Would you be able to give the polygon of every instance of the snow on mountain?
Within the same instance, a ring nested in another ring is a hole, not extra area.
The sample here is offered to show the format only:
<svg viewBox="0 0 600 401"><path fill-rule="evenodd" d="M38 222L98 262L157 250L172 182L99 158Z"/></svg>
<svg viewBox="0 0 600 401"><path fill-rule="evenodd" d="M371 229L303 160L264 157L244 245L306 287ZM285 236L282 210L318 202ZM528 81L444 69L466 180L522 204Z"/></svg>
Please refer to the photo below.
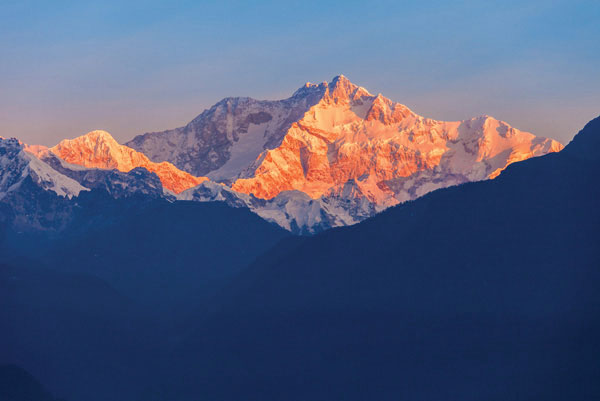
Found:
<svg viewBox="0 0 600 401"><path fill-rule="evenodd" d="M374 96L339 75L328 85L321 100L306 113L303 118L292 124L278 147L263 152L252 167L253 173L250 177L236 180L231 187L240 192L251 193L260 198L269 199L286 190L300 190L315 199L333 193L338 193L349 180L355 180L360 193L375 204L388 206L420 196L435 189L464 182L496 177L508 164L562 149L562 145L550 139L538 138L532 134L514 129L507 124L487 116L456 122L442 122L418 116L405 106L394 102L380 95Z"/></svg>
<svg viewBox="0 0 600 401"><path fill-rule="evenodd" d="M201 114L185 127L137 136L128 145L146 154L154 161L166 160L191 173L205 175L230 187L229 194L239 200L244 194L271 202L253 203L249 207L257 213L287 228L297 225L311 231L311 225L330 224L334 226L352 224L395 204L414 199L436 189L468 182L494 178L511 163L561 150L563 146L558 142L515 129L508 124L486 115L462 121L446 122L421 117L402 104L391 101L380 94L374 95L340 75L328 83L314 84L308 83L287 99L276 101L260 101L248 98L226 98ZM218 192L228 191L221 185Z"/></svg>
<svg viewBox="0 0 600 401"><path fill-rule="evenodd" d="M358 223L361 220L354 216L351 210L345 207L334 199L328 199L324 198L314 199L300 191L295 190L282 192L272 199L265 200L263 205L251 208L254 212L268 221L271 221L290 231L297 233L306 234L322 231L330 228L350 225Z"/></svg>
<svg viewBox="0 0 600 401"><path fill-rule="evenodd" d="M315 84L307 83L286 100L262 101L246 98L226 98L205 111L184 127L137 136L125 145L120 145L106 131L93 131L77 138L64 140L54 147L27 146L21 158L42 186L64 196L74 196L84 189L100 188L117 198L138 194L151 197L199 201L223 201L234 207L246 207L262 217L294 232L310 233L333 227L355 224L393 205L417 198L436 189L468 182L494 178L511 163L561 150L563 146L559 142L516 129L487 115L462 121L446 122L421 117L402 104L391 101L380 94L374 95L340 75L328 83ZM18 167L3 169L3 186L10 189L10 171L21 171Z"/></svg>
<svg viewBox="0 0 600 401"><path fill-rule="evenodd" d="M118 206L120 213L127 214L141 206L156 200L175 201L175 195L164 189L158 176L142 167L137 167L127 172L112 169L90 168L67 163L50 151L25 145L15 139L0 139L0 237L4 234L6 228L15 233L61 232L86 208L91 215L84 219L90 227L104 224L101 209ZM33 154L38 149L40 158ZM125 200L117 203L113 201L118 199Z"/></svg>
<svg viewBox="0 0 600 401"><path fill-rule="evenodd" d="M186 172L180 170L168 162L153 163L143 154L126 146L118 144L108 132L100 130L96 130L74 139L66 139L48 150L31 148L33 152L42 156L49 151L69 163L91 168L114 169L124 172L128 172L138 167L142 167L156 174L165 188L177 193L206 181L207 177L196 177Z"/></svg>
<svg viewBox="0 0 600 401"><path fill-rule="evenodd" d="M42 189L54 192L56 195L67 198L78 196L80 192L89 190L75 180L64 175L58 172L41 160L24 150L24 145L16 139L4 139L0 138L0 199L4 198L10 193L19 189L23 184L28 179Z"/></svg>
<svg viewBox="0 0 600 401"><path fill-rule="evenodd" d="M237 178L256 158L264 149L271 149L279 145L290 125L301 118L323 96L326 85L308 85L298 90L291 98L278 101L261 101L245 97L237 98L225 98L198 116L186 126L167 131L143 134L126 143L126 145L143 153L154 161L169 161L179 168L199 176L207 176L214 180L231 180Z"/></svg>
<svg viewBox="0 0 600 401"><path fill-rule="evenodd" d="M88 168L79 165L68 163L51 152L46 152L40 155L41 159L48 165L62 174L75 180L85 187L91 189L101 189L107 192L112 198L119 199L139 195L150 198L164 198L170 200L175 200L175 195L164 189L158 176L154 173L142 167L137 167L131 170L124 172L114 169Z"/></svg>
<svg viewBox="0 0 600 401"><path fill-rule="evenodd" d="M286 191L273 198L268 200L257 198L252 195L241 193L233 190L224 184L211 181L206 181L198 186L187 190L176 196L178 200L206 202L220 201L237 208L244 207L249 209L264 219L292 232L302 234L310 234L330 228L355 224L361 220L353 215L345 205L345 200L341 201L335 198L327 198L313 199L303 192L297 191Z"/></svg>

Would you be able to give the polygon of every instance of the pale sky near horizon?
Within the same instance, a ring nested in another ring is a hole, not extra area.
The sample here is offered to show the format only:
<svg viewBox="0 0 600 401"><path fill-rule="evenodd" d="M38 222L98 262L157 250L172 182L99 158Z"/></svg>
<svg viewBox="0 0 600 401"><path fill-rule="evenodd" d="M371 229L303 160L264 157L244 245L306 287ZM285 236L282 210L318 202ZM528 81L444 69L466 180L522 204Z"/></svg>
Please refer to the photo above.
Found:
<svg viewBox="0 0 600 401"><path fill-rule="evenodd" d="M260 99L286 98L306 82L330 81L335 75L343 74L356 84L406 105L422 116L443 120L460 120L488 113L520 129L567 143L585 123L600 113L600 1L440 1L285 1L98 1L32 1L0 0L0 136L18 138L27 143L48 145L98 129L108 130L121 143L138 134L182 126L225 96L248 96Z"/></svg>

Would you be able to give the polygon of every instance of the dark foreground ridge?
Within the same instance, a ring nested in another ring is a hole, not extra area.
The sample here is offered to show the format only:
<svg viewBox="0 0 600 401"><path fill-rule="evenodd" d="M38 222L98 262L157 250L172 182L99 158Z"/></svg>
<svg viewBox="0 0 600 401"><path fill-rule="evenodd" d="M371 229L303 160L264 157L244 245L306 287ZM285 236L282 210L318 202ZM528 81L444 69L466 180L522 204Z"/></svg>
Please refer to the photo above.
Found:
<svg viewBox="0 0 600 401"><path fill-rule="evenodd" d="M292 237L248 212L223 205L151 202L127 209L92 192L70 225L71 235L40 239L5 230L0 280L0 328L0 363L15 363L30 372L52 392L73 401L84 400L262 400L579 400L600 398L600 259L599 158L596 150L600 135L599 117L588 124L562 152L513 164L497 179L440 190L387 211L355 226L331 230L313 237Z"/></svg>
<svg viewBox="0 0 600 401"><path fill-rule="evenodd" d="M600 139L600 119L594 119L563 152L514 164L496 180L469 184L438 191L412 202L389 210L361 224L326 232L314 237L292 239L265 254L228 289L210 317L197 323L196 330L179 348L180 377L173 377L172 388L182 390L181 399L193 399L193 394L208 394L207 399L298 400L334 399L418 400L422 399L499 400L561 400L600 398L600 248L600 211L598 207L600 158L586 150Z"/></svg>
<svg viewBox="0 0 600 401"><path fill-rule="evenodd" d="M7 365L0 365L0 401L65 401L63 400L55 399L51 394L47 392L41 384L28 372L16 365L11 364Z"/></svg>

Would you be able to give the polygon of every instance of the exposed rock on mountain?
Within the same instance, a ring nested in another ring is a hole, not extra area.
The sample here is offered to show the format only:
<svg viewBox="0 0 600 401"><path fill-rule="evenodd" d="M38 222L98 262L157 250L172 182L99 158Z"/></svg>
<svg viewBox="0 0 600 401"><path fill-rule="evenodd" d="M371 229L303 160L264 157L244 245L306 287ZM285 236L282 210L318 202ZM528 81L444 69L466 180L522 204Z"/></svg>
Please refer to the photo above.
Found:
<svg viewBox="0 0 600 401"><path fill-rule="evenodd" d="M201 114L184 127L162 132L148 133L136 137L126 145L143 153L154 161L169 161L179 168L199 176L207 176L214 180L230 180L235 178L252 163L263 150L274 148L280 144L287 130L292 123L302 118L306 111L319 101L326 89L326 85L307 86L300 89L290 98L279 101L261 101L245 97L237 98L225 98Z"/></svg>

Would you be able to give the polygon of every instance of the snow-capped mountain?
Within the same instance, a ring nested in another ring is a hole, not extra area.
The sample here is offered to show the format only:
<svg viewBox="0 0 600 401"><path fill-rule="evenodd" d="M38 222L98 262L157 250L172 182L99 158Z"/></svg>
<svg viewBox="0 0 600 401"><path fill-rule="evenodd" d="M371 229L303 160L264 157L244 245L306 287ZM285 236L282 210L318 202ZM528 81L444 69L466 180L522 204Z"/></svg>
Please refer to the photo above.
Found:
<svg viewBox="0 0 600 401"><path fill-rule="evenodd" d="M162 183L163 187L175 193L179 193L186 189L196 186L208 179L204 177L197 177L178 169L170 163L164 161L157 163L150 161L145 155L119 143L106 131L95 130L74 139L65 139L55 146L48 149L37 147L31 147L30 151L43 158L49 151L69 163L90 168L115 169L125 173L137 168L142 167L151 172L156 173Z"/></svg>
<svg viewBox="0 0 600 401"><path fill-rule="evenodd" d="M201 114L186 126L168 131L141 135L122 146L106 131L93 131L77 138L64 140L54 147L27 146L29 162L45 167L62 180L78 185L70 192L61 189L71 186L56 184L56 193L74 197L76 190L101 188L117 199L137 194L153 198L162 197L170 200L223 201L231 206L248 208L265 219L294 232L310 233L338 226L352 225L396 204L417 198L436 189L473 181L495 178L511 163L561 150L563 146L554 140L534 136L488 116L453 122L444 122L421 117L402 104L391 101L380 94L374 95L340 75L328 83L314 84L308 83L287 99L276 101L261 101L248 98L226 98Z"/></svg>
<svg viewBox="0 0 600 401"><path fill-rule="evenodd" d="M0 238L4 228L11 227L19 232L55 231L63 229L80 211L83 204L99 206L106 200L121 200L131 207L157 199L171 201L175 201L175 196L164 189L158 176L142 167L137 167L127 172L123 172L113 169L89 168L68 163L43 147L34 147L22 144L18 139L0 139ZM87 219L90 225L94 225L100 217ZM39 152L41 159L32 153ZM92 216L100 212L94 210Z"/></svg>
<svg viewBox="0 0 600 401"><path fill-rule="evenodd" d="M67 198L78 196L81 191L88 190L75 180L64 175L55 170L47 164L30 153L25 151L24 146L21 142L16 139L4 139L0 138L0 200L11 193L18 191L22 186L29 182L44 190L54 192L56 195Z"/></svg>
<svg viewBox="0 0 600 401"><path fill-rule="evenodd" d="M270 219L287 228L297 226L312 231L323 224L333 226L353 224L390 206L419 197L433 190L472 181L494 178L511 163L563 149L559 142L516 129L487 115L463 121L445 122L421 117L405 106L379 95L373 95L340 74L329 83L314 84L308 83L287 99L278 101L260 101L248 98L226 98L201 114L186 126L169 131L139 135L126 145L145 153L154 161L166 160L193 174L202 175L226 184L236 192L227 191L263 217ZM255 198L271 201L261 204L245 201ZM239 194L253 195L249 199ZM221 192L227 189L216 187Z"/></svg>
<svg viewBox="0 0 600 401"><path fill-rule="evenodd" d="M347 200L334 197L314 199L300 191L286 191L282 192L272 199L260 199L251 194L247 194L235 191L224 184L211 181L206 181L198 186L185 191L178 195L176 199L203 202L224 202L230 206L238 208L244 207L249 209L264 219L295 233L313 233L325 230L332 227L351 225L356 223L372 214L367 212L360 215L360 207L349 207Z"/></svg>
<svg viewBox="0 0 600 401"><path fill-rule="evenodd" d="M179 168L197 176L207 176L213 180L224 181L235 179L249 166L255 161L257 156L266 149L278 147L291 124L301 119L308 110L319 101L324 92L324 87L306 87L299 90L290 98L278 101L265 101L244 97L224 99L199 115L186 126L162 132L149 133L138 136L124 144L143 153L154 161L169 161Z"/></svg>
<svg viewBox="0 0 600 401"><path fill-rule="evenodd" d="M418 197L437 188L495 177L510 163L562 149L558 142L514 129L507 124L487 116L459 122L441 122L418 116L405 106L391 101L381 95L373 96L364 89L353 84L340 75L325 87L325 95L303 117L289 128L281 144L260 154L250 169L249 177L239 179L231 186L235 190L268 199L285 190L299 190L314 198L340 193L349 181L355 180L356 186L353 196L365 197L375 204L385 207Z"/></svg>
<svg viewBox="0 0 600 401"><path fill-rule="evenodd" d="M51 152L44 152L40 157L46 164L62 174L73 179L86 188L93 189L100 189L107 192L112 198L117 199L128 198L132 196L141 196L155 199L159 198L174 199L175 196L164 190L163 186L158 176L144 167L136 167L131 170L124 172L115 169L89 168L74 164L68 163Z"/></svg>
<svg viewBox="0 0 600 401"><path fill-rule="evenodd" d="M56 229L62 227L71 214L71 205L78 196L89 190L75 180L60 173L28 152L24 151L24 145L16 139L0 139L0 238L7 227L12 227L18 231Z"/></svg>

